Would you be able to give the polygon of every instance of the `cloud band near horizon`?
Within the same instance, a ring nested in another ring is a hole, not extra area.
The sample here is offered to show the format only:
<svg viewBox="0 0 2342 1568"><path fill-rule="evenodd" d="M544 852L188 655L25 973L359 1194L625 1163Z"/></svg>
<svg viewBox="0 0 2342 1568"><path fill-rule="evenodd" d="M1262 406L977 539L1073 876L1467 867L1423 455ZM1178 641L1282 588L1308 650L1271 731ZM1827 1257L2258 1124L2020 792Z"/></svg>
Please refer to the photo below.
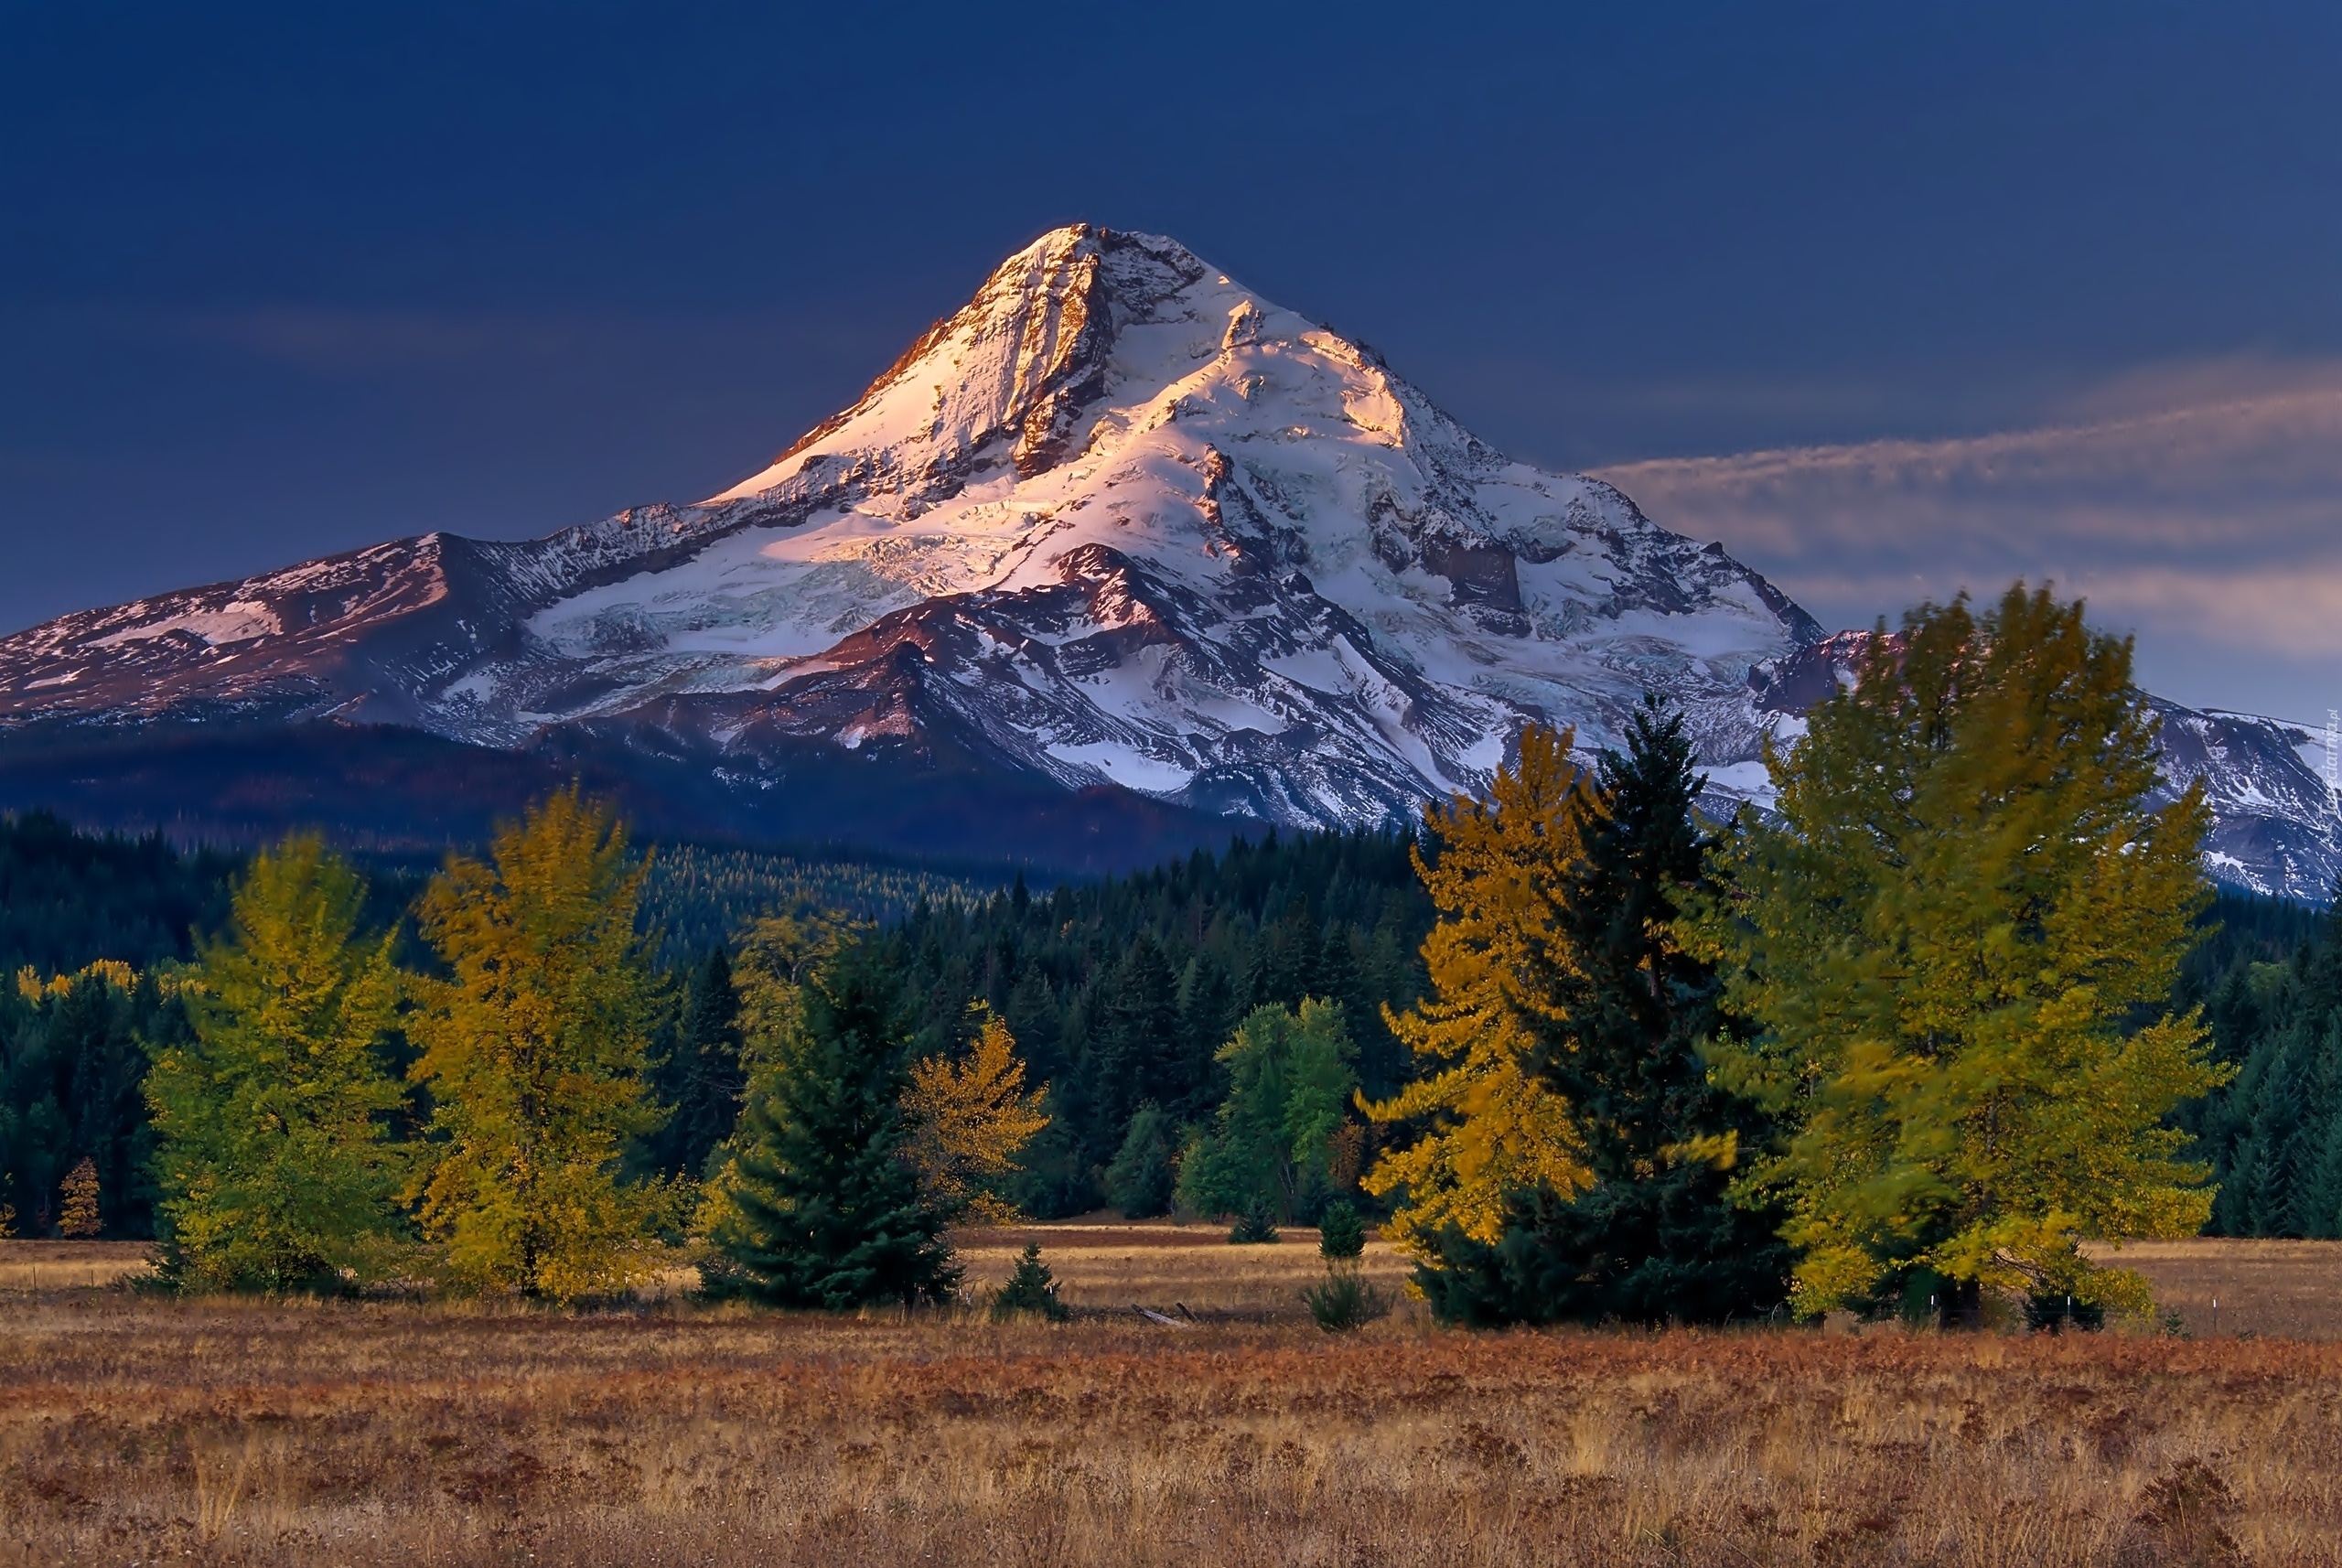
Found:
<svg viewBox="0 0 2342 1568"><path fill-rule="evenodd" d="M1597 469L1666 528L1701 539L1717 538L1832 627L1868 625L1926 598L1993 595L2020 575L2086 597L2098 625L2136 634L2142 683L2177 701L2317 719L2342 702L2342 364L2294 371L2279 383L2144 412L1962 439L1895 440L1633 463Z"/></svg>

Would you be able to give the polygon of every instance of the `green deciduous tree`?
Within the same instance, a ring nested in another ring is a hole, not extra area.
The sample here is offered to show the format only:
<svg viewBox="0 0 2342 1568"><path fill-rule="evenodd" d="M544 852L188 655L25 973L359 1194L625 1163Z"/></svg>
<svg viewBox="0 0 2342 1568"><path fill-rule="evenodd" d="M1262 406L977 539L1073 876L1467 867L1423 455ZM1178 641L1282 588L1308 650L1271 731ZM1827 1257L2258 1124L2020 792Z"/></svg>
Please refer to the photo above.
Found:
<svg viewBox="0 0 2342 1568"><path fill-rule="evenodd" d="M856 951L833 960L802 986L800 1032L752 1086L735 1158L724 1182L727 1197L710 1235L729 1266L712 1273L711 1287L775 1305L843 1310L883 1301L939 1302L951 1298L961 1275L942 1235L950 1216L933 1203L904 1154L910 1125L903 1109L906 1044L896 986L870 954Z"/></svg>
<svg viewBox="0 0 2342 1568"><path fill-rule="evenodd" d="M2197 854L2208 818L2198 788L2158 809L2154 720L2132 682L2130 644L2088 629L2081 607L2017 585L1981 618L1961 602L1912 611L1898 637L1871 638L1853 686L1815 707L1803 742L1773 763L1778 820L1744 818L1723 854L1735 891L1701 918L1703 950L1729 973L1725 1005L1762 1031L1717 1053L1718 1074L1791 1123L1786 1149L1756 1164L1751 1185L1787 1198L1800 1311L1870 1301L1906 1270L1933 1270L1971 1313L1979 1291L2061 1293L2114 1307L2144 1302L2136 1276L2091 1265L2077 1249L2083 1240L2191 1235L2204 1223L2211 1196L2165 1114L2219 1082L2196 1015L2171 1015L2165 1005L2207 895Z"/></svg>
<svg viewBox="0 0 2342 1568"><path fill-rule="evenodd" d="M1261 1205L1288 1221L1333 1196L1327 1173L1335 1137L1357 1087L1355 1050L1338 1004L1307 997L1297 1014L1281 1005L1262 1006L1249 1014L1217 1054L1232 1084L1212 1127L1194 1140L1181 1164L1177 1193L1184 1205L1204 1214L1241 1213Z"/></svg>
<svg viewBox="0 0 2342 1568"><path fill-rule="evenodd" d="M385 1117L403 1102L378 1049L395 1022L400 988L388 935L367 940L358 930L366 890L359 876L313 838L295 838L257 857L235 888L228 935L201 948L199 967L182 992L193 1038L159 1048L145 1085L158 1141L155 1156L166 1257L176 1278L196 1287L281 1290L317 1283L361 1262L370 1243L393 1230L401 1152L388 1141Z"/></svg>
<svg viewBox="0 0 2342 1568"><path fill-rule="evenodd" d="M446 1244L448 1267L464 1283L563 1299L620 1287L650 1265L641 1243L670 1199L666 1188L621 1180L618 1163L628 1143L661 1121L643 1079L659 994L635 923L643 874L629 863L623 827L573 789L549 797L495 836L491 862L453 858L421 900L422 927L453 977L422 984L424 1006L409 1025L423 1051L412 1072L434 1095L432 1163L417 1187L424 1225Z"/></svg>

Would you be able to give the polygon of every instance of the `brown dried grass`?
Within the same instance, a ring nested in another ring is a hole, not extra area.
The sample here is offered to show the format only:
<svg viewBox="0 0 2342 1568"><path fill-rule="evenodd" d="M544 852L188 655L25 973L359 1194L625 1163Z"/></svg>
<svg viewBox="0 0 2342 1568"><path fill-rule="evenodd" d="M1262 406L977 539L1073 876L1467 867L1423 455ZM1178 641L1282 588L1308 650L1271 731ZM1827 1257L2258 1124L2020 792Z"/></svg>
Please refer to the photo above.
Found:
<svg viewBox="0 0 2342 1568"><path fill-rule="evenodd" d="M2153 1286L2159 1310L2176 1313L2187 1331L2198 1337L2242 1335L2325 1339L2342 1338L2342 1241L2195 1239L2182 1241L2133 1242L2120 1249L2092 1248L2100 1262L2140 1272Z"/></svg>
<svg viewBox="0 0 2342 1568"><path fill-rule="evenodd" d="M40 1240L0 1240L0 1293L102 1287L153 1272L148 1243L132 1241Z"/></svg>
<svg viewBox="0 0 2342 1568"><path fill-rule="evenodd" d="M1230 1245L1226 1225L1087 1221L963 1231L953 1238L970 1294L981 1299L1007 1277L1028 1240L1041 1243L1044 1261L1058 1280L1060 1300L1080 1311L1126 1311L1135 1305L1172 1313L1183 1305L1198 1316L1302 1321L1308 1316L1300 1293L1321 1279L1325 1271L1316 1230L1286 1228L1276 1244ZM1411 1267L1389 1242L1371 1240L1359 1262L1361 1275L1394 1297L1401 1294Z"/></svg>
<svg viewBox="0 0 2342 1568"><path fill-rule="evenodd" d="M1401 1318L1331 1340L1256 1296L1258 1317L1164 1329L1120 1310L1063 1326L992 1325L974 1313L825 1319L652 1305L632 1312L564 1315L498 1305L182 1301L79 1290L0 1299L0 1562L820 1563L955 1561L1018 1563L2096 1564L2342 1563L2342 1344L2090 1336L2026 1338L1794 1332L1462 1336ZM1110 1305L1151 1267L1177 1292L1201 1296L1214 1270L1313 1267L1299 1235L1280 1248L1141 1244L1123 1236L1047 1243L1052 1266Z"/></svg>

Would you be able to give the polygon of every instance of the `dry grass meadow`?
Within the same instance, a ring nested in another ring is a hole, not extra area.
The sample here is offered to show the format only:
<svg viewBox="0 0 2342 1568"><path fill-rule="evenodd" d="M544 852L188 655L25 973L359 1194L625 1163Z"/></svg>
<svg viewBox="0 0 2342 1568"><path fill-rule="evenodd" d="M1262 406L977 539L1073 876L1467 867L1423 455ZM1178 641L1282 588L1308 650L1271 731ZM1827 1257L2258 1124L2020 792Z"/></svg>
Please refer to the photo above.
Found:
<svg viewBox="0 0 2342 1568"><path fill-rule="evenodd" d="M2342 1563L2342 1245L2208 1243L2131 1257L2175 1294L2218 1285L2261 1316L2188 1337L1805 1332L1458 1335L1404 1311L1344 1339L1317 1334L1293 1295L1318 1267L1306 1232L1278 1247L1230 1248L1202 1229L1082 1225L1035 1229L1081 1316L1067 1326L993 1325L975 1313L821 1319L649 1302L632 1310L562 1314L493 1304L183 1302L87 1284L135 1252L0 1243L0 1563L1164 1564ZM969 1236L972 1275L1003 1275L1024 1232ZM1178 1328L1142 1320L1133 1302L1187 1319Z"/></svg>

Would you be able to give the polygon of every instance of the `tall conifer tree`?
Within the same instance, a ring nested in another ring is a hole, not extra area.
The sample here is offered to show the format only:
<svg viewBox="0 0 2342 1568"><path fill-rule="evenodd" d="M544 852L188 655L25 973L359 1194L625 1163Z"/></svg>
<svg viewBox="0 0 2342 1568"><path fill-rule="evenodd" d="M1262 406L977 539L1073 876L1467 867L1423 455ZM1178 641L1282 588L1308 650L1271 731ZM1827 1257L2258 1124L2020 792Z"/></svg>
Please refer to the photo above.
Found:
<svg viewBox="0 0 2342 1568"><path fill-rule="evenodd" d="M1177 1000L1177 979L1154 934L1142 930L1133 941L1114 974L1105 1000L1102 1036L1097 1057L1098 1079L1095 1103L1100 1118L1095 1133L1101 1156L1109 1156L1119 1144L1137 1105L1150 1100L1176 1106L1185 1101L1192 1086L1181 1080L1182 1041Z"/></svg>
<svg viewBox="0 0 2342 1568"><path fill-rule="evenodd" d="M668 1120L652 1141L652 1156L661 1171L692 1177L702 1176L714 1150L730 1133L737 1119L746 1082L739 1001L726 950L717 946L689 973L671 1045L656 1065L653 1076L658 1091L671 1108Z"/></svg>
<svg viewBox="0 0 2342 1568"><path fill-rule="evenodd" d="M1372 1120L1414 1128L1413 1141L1383 1153L1361 1184L1370 1193L1399 1199L1387 1233L1427 1272L1437 1270L1445 1232L1488 1246L1501 1240L1515 1194L1543 1187L1564 1198L1592 1180L1566 1102L1531 1070L1523 1011L1535 998L1523 989L1532 949L1557 941L1562 894L1582 851L1579 832L1586 781L1571 756L1573 734L1533 727L1523 732L1517 760L1499 770L1485 801L1458 797L1426 812L1426 837L1438 847L1435 858L1410 850L1441 917L1423 947L1434 994L1402 1015L1386 1010L1387 1026L1419 1057L1425 1074L1389 1100L1366 1107Z"/></svg>
<svg viewBox="0 0 2342 1568"><path fill-rule="evenodd" d="M1575 1194L1530 1187L1511 1199L1502 1237L1492 1246L1452 1231L1442 1238L1440 1266L1424 1276L1425 1290L1441 1316L1476 1323L1572 1319L1712 1322L1767 1311L1785 1297L1791 1254L1773 1233L1782 1216L1734 1204L1727 1191L1744 1137L1760 1153L1765 1126L1751 1105L1711 1085L1701 1047L1721 1026L1715 969L1682 948L1674 928L1683 901L1704 882L1706 843L1692 810L1703 786L1681 718L1649 698L1628 721L1627 751L1602 754L1594 789L1577 806L1582 855L1563 872L1550 939L1529 943L1521 954L1520 1020L1537 1074L1565 1102L1593 1181Z"/></svg>
<svg viewBox="0 0 2342 1568"><path fill-rule="evenodd" d="M903 1152L909 1127L901 1105L907 1078L897 990L870 954L854 951L840 959L805 986L802 1036L755 1088L744 1122L742 1147L729 1175L729 1203L710 1237L730 1265L712 1277L711 1286L774 1305L843 1311L879 1302L948 1301L961 1278L942 1233L951 1216L933 1205Z"/></svg>

